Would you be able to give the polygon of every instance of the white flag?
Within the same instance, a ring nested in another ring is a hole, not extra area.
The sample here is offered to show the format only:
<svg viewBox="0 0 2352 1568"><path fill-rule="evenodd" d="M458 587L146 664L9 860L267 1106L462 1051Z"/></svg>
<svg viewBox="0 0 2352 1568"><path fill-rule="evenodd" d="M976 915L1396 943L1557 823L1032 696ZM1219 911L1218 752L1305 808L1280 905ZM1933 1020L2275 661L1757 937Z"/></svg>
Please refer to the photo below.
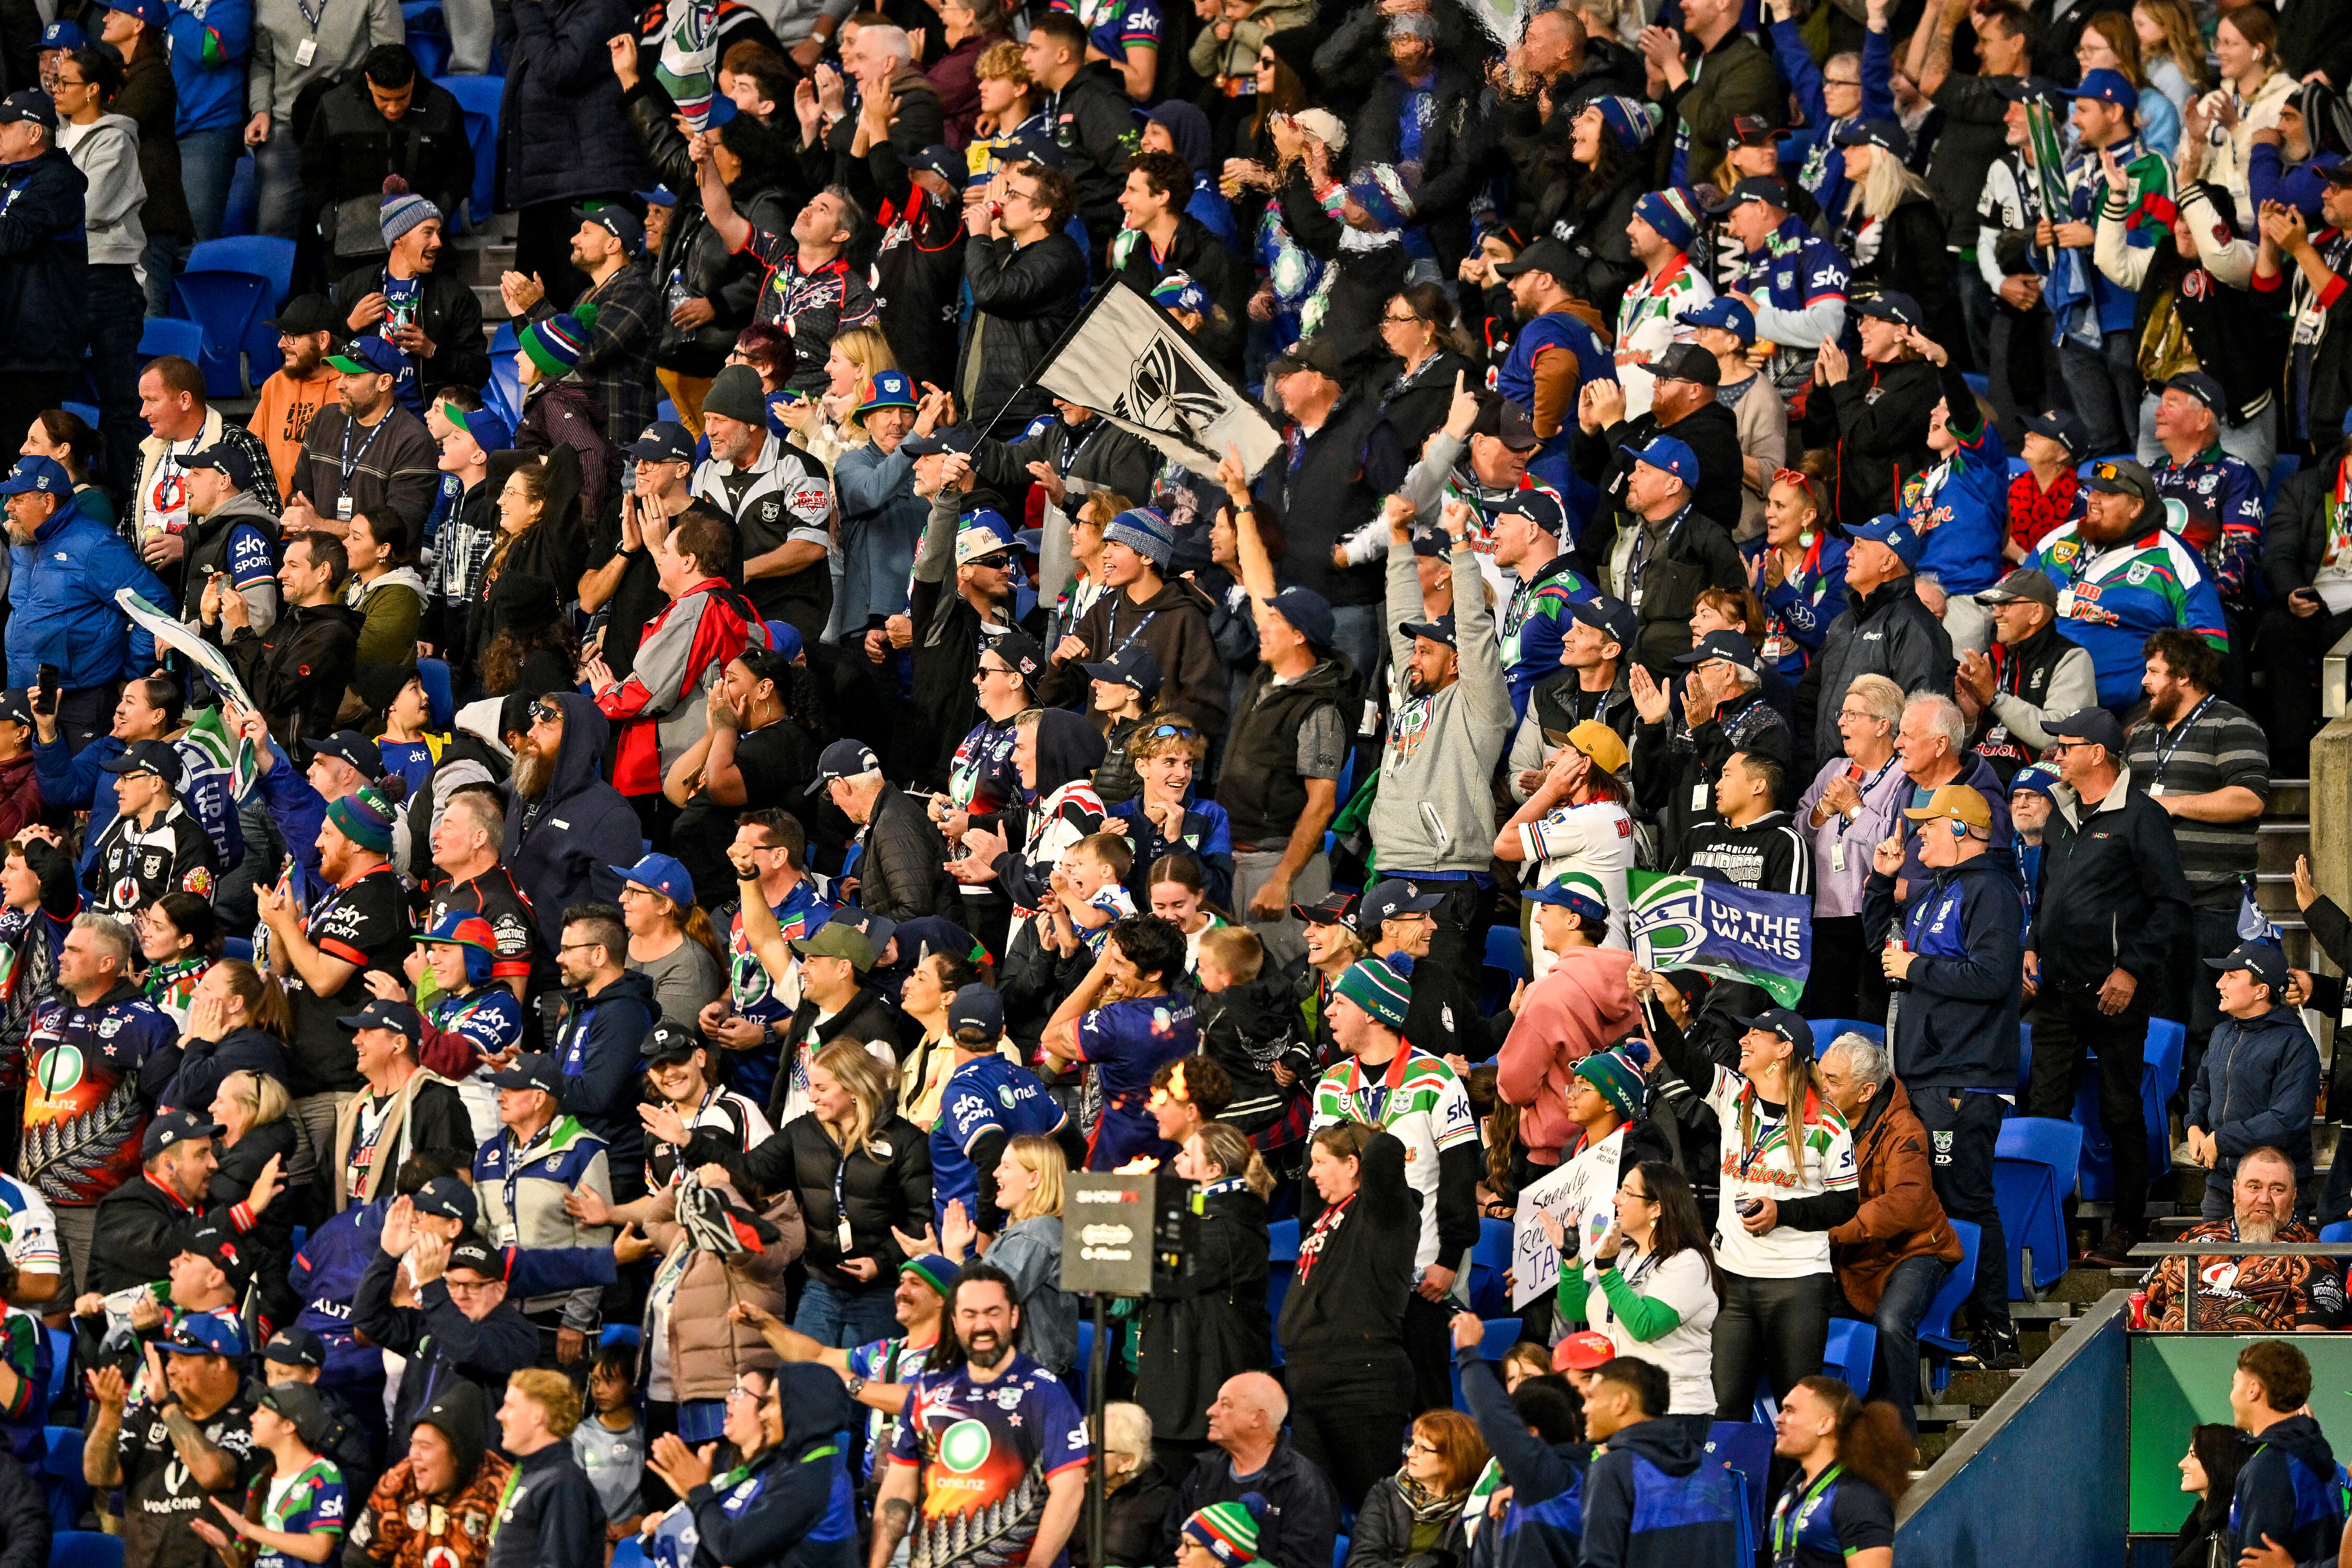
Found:
<svg viewBox="0 0 2352 1568"><path fill-rule="evenodd" d="M1113 424L1150 442L1166 457L1205 479L1213 479L1229 444L1238 450L1245 470L1254 478L1281 447L1281 433L1259 406L1219 368L1202 355L1170 317L1122 277L1098 292L1052 357L1035 373L1035 382L1066 401L1094 410Z"/></svg>

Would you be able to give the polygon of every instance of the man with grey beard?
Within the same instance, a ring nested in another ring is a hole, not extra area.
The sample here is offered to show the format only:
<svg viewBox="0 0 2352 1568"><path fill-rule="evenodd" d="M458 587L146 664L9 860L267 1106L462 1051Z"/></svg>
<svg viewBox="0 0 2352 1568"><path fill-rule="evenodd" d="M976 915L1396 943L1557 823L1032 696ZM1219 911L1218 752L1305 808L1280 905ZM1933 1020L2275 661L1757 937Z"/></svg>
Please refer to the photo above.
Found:
<svg viewBox="0 0 2352 1568"><path fill-rule="evenodd" d="M1058 1377L1018 1349L1023 1316L1012 1279L992 1264L979 1263L962 1269L950 1302L948 1337L932 1358L945 1369L919 1373L887 1459L877 1466L880 1480L869 1568L886 1568L912 1526L920 1530L909 1555L940 1568L967 1561L1050 1568L1061 1561L1079 1513L1090 1447L1082 1413Z"/></svg>
<svg viewBox="0 0 2352 1568"><path fill-rule="evenodd" d="M2183 1279L2184 1256L2164 1258L2147 1285L2151 1325L2161 1331L2198 1330L2243 1333L2273 1333L2335 1329L2342 1321L2346 1301L2342 1279L2330 1260L2316 1257L2200 1257L2192 1259L2198 1271L2194 1324L2189 1324ZM2239 1160L2231 1194L2233 1212L2230 1218L2208 1221L2188 1230L2178 1239L2185 1245L2205 1240L2254 1244L2316 1242L2313 1231L2293 1219L2296 1185L2293 1161L2278 1149L2266 1146L2248 1152Z"/></svg>
<svg viewBox="0 0 2352 1568"><path fill-rule="evenodd" d="M564 910L576 905L616 903L622 882L617 868L635 863L646 827L625 798L604 778L602 763L609 737L609 723L592 700L573 690L540 697L528 710L530 723L515 752L513 773L507 789L506 822L500 857L530 904L548 952L561 949Z"/></svg>

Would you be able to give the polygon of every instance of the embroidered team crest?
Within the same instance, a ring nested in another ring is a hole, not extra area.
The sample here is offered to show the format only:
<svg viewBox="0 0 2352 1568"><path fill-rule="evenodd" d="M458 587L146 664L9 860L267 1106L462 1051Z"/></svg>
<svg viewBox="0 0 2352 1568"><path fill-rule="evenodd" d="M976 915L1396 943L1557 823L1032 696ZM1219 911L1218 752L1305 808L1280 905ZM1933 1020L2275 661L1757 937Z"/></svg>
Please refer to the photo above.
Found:
<svg viewBox="0 0 2352 1568"><path fill-rule="evenodd" d="M2153 568L2149 563L2143 562L2135 562L2127 568L2126 575L2127 584L2136 587L2144 584L2153 574Z"/></svg>

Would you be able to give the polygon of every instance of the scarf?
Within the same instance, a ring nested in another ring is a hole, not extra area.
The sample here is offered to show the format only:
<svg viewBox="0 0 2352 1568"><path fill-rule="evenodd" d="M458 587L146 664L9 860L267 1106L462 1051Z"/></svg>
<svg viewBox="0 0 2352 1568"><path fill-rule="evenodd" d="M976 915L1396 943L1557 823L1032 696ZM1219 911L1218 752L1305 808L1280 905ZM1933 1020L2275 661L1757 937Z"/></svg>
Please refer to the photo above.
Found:
<svg viewBox="0 0 2352 1568"><path fill-rule="evenodd" d="M1459 1513L1470 1489L1465 1487L1443 1495L1436 1494L1401 1468L1394 1477L1401 1495L1417 1524L1437 1523Z"/></svg>
<svg viewBox="0 0 2352 1568"><path fill-rule="evenodd" d="M1317 1221L1311 1232L1302 1242L1296 1269L1297 1281L1303 1284L1308 1278L1331 1237L1354 1201L1356 1194L1351 1195L1328 1206Z"/></svg>

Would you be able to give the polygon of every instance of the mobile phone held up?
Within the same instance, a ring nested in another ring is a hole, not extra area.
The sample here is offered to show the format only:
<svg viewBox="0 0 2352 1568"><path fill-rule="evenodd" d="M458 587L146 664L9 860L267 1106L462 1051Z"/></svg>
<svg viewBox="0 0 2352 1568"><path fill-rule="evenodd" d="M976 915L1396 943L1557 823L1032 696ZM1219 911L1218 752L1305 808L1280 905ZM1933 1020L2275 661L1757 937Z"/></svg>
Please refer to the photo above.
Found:
<svg viewBox="0 0 2352 1568"><path fill-rule="evenodd" d="M38 666L37 679L37 693L33 705L35 712L43 716L53 716L57 711L59 690L59 669L56 665L45 663Z"/></svg>

